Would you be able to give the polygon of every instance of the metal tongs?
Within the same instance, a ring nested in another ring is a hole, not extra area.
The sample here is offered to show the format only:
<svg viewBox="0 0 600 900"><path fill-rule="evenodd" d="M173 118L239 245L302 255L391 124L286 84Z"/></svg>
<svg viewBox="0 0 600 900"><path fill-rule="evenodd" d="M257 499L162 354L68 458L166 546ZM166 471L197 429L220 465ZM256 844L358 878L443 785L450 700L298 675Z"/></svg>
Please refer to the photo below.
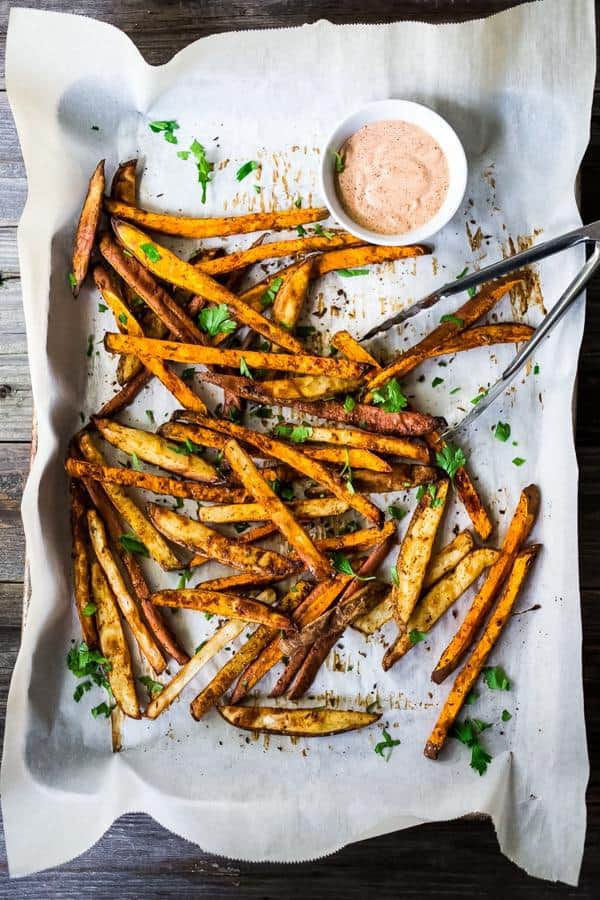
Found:
<svg viewBox="0 0 600 900"><path fill-rule="evenodd" d="M593 245L593 252L576 276L533 333L526 345L519 351L500 377L468 414L454 426L448 427L441 434L442 439L447 440L455 434L469 427L505 390L535 351L539 344L551 331L582 292L600 264L600 221L596 221L509 257L464 277L449 283L367 332L361 340L365 340L391 328L444 299L519 269L581 243Z"/></svg>

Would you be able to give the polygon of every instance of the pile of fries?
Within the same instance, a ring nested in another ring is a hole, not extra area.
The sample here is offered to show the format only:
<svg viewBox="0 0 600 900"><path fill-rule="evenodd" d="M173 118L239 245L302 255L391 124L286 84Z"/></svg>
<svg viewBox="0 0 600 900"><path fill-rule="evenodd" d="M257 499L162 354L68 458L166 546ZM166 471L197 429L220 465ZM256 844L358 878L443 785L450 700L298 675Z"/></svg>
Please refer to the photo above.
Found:
<svg viewBox="0 0 600 900"><path fill-rule="evenodd" d="M382 657L385 670L398 664L473 583L485 576L465 618L436 665L431 678L439 684L465 661L425 747L425 755L436 759L467 695L504 627L539 547L525 544L538 513L539 495L534 485L524 489L500 550L476 544L475 534L465 529L436 552L436 536L453 493L464 506L479 539L486 542L494 527L458 448L445 445L439 437L440 419L409 407L398 381L427 359L490 344L527 341L533 329L519 323L476 325L517 281L508 278L483 288L421 341L383 367L346 331L333 335L331 357L309 353L295 330L312 282L325 273L428 253L423 246L381 247L364 244L346 232L303 227L327 218L326 209L302 208L224 218L187 218L145 211L136 206L136 159L119 166L106 199L103 161L93 172L75 238L71 284L76 295L90 270L104 304L113 312L116 328L103 339L107 353L118 354L117 378L121 387L73 438L65 467L70 478L75 599L85 651L99 664L115 704L106 713L142 716L127 631L139 649L150 699L143 714L152 720L165 711L214 656L244 634L242 644L191 702L191 715L198 721L214 706L230 725L253 731L309 736L331 734L372 725L380 716L376 712L295 706L245 706L241 704L275 665L282 669L271 695L297 701L306 694L333 646L349 626L369 636L393 618L398 634ZM125 426L115 417L155 378L180 404L170 420L153 432ZM418 503L401 540L389 584L379 578L379 568L399 539L396 517L387 521L370 495L416 488ZM220 617L217 629L194 653L183 647L162 613L163 606ZM187 263L153 238L158 233L193 239L257 232L262 236L248 249L229 253L223 248L199 248ZM211 410L189 380L177 374L170 362L202 366L201 380L224 391L219 413ZM270 433L243 425L246 400L288 410ZM149 557L165 571L187 570L178 589L152 589L139 563L140 555ZM292 262L241 292L241 280L256 262L279 258ZM338 535L316 538L313 529L352 510L361 520ZM187 579L213 559L233 572L187 588ZM144 507L128 493L129 487L177 499L175 510L151 501ZM129 455L131 467L108 464L102 442ZM268 240L267 230L298 228L298 238ZM237 523L257 523L234 538L219 529ZM176 511L186 499L198 504L195 518ZM279 552L262 545L272 535L284 542ZM165 681L171 659L180 667Z"/></svg>

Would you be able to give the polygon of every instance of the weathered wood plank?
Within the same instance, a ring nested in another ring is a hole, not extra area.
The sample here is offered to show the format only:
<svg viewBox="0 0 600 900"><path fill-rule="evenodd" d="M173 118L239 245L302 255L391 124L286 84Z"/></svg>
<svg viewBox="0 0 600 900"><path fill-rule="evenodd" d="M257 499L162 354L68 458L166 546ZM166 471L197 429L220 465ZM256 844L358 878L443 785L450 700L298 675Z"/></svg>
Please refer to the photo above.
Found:
<svg viewBox="0 0 600 900"><path fill-rule="evenodd" d="M0 273L4 278L18 275L19 271L19 265L17 247L17 231L15 227L9 226L5 227L0 227Z"/></svg>
<svg viewBox="0 0 600 900"><path fill-rule="evenodd" d="M0 440L7 441L27 442L31 440L31 426L33 415L33 407L29 369L26 355L23 353L10 356L0 356Z"/></svg>

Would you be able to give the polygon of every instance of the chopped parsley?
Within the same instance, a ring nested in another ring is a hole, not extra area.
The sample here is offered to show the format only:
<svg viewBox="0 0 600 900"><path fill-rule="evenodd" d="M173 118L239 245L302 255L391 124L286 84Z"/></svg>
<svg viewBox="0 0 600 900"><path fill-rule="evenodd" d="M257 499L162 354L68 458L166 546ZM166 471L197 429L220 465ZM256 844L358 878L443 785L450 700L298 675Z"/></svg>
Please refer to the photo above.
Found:
<svg viewBox="0 0 600 900"><path fill-rule="evenodd" d="M208 306L199 311L197 319L198 324L201 329L212 337L216 337L219 333L228 334L234 332L237 328L237 323L229 317L229 310L226 304L222 304L214 306Z"/></svg>
<svg viewBox="0 0 600 900"><path fill-rule="evenodd" d="M495 427L494 434L495 438L502 442L507 442L511 434L511 428L509 423L504 423L499 420Z"/></svg>
<svg viewBox="0 0 600 900"><path fill-rule="evenodd" d="M120 324L126 325L128 320L128 319L127 315L123 312L121 312L118 316L118 320L122 323Z"/></svg>
<svg viewBox="0 0 600 900"><path fill-rule="evenodd" d="M255 160L250 160L244 164L237 170L236 174L236 178L239 183L245 178L253 171L259 168L259 163Z"/></svg>
<svg viewBox="0 0 600 900"><path fill-rule="evenodd" d="M110 717L112 710L115 706L109 706L106 702L102 702L102 703L91 709L90 711L93 718L98 718L99 716Z"/></svg>
<svg viewBox="0 0 600 900"><path fill-rule="evenodd" d="M533 369L533 373L537 376L540 372L540 368L539 364L535 364Z"/></svg>
<svg viewBox="0 0 600 900"><path fill-rule="evenodd" d="M466 266L460 273L456 275L456 280L459 280L463 278L467 274L469 270L469 266Z"/></svg>
<svg viewBox="0 0 600 900"><path fill-rule="evenodd" d="M412 646L414 646L419 643L426 640L426 633L413 628L408 634L409 640Z"/></svg>
<svg viewBox="0 0 600 900"><path fill-rule="evenodd" d="M350 413L355 409L356 405L356 400L351 396L349 395L345 398L343 406L345 411Z"/></svg>
<svg viewBox="0 0 600 900"><path fill-rule="evenodd" d="M447 473L453 483L457 470L466 464L466 457L462 449L454 446L451 444L446 444L441 451L436 452L436 464Z"/></svg>
<svg viewBox="0 0 600 900"><path fill-rule="evenodd" d="M275 494L282 499L290 501L294 499L294 490L292 485L281 481L280 479L275 479L275 480L267 482Z"/></svg>
<svg viewBox="0 0 600 900"><path fill-rule="evenodd" d="M392 739L388 731L383 727L382 732L383 740L377 743L374 748L374 752L383 758L388 762L394 747L400 745L401 741L398 739Z"/></svg>
<svg viewBox="0 0 600 900"><path fill-rule="evenodd" d="M492 690L502 690L506 691L510 690L510 682L502 666L496 666L494 667L487 667L483 669L483 675L486 685Z"/></svg>
<svg viewBox="0 0 600 900"><path fill-rule="evenodd" d="M294 202L294 206L297 208L301 208L302 207L303 199L301 196L298 196Z"/></svg>
<svg viewBox="0 0 600 900"><path fill-rule="evenodd" d="M356 268L352 269L345 268L337 270L338 274L343 277L353 277L367 275L369 274L369 269L365 268Z"/></svg>
<svg viewBox="0 0 600 900"><path fill-rule="evenodd" d="M153 411L149 409L145 411L145 413L148 419L151 424L155 424L155 419Z"/></svg>
<svg viewBox="0 0 600 900"><path fill-rule="evenodd" d="M174 132L179 129L180 126L176 120L158 120L149 123L149 129L155 133L162 133L166 142L173 144L177 144L178 140Z"/></svg>
<svg viewBox="0 0 600 900"><path fill-rule="evenodd" d="M332 153L334 160L335 172L340 175L344 170L345 166L343 158L341 154L337 151L333 150Z"/></svg>
<svg viewBox="0 0 600 900"><path fill-rule="evenodd" d="M252 373L248 366L244 357L242 357L240 361L240 365L239 369L241 375L250 379L250 380L254 380Z"/></svg>
<svg viewBox="0 0 600 900"><path fill-rule="evenodd" d="M393 505L387 506L387 511L391 518L400 521L407 515L407 510L400 507Z"/></svg>
<svg viewBox="0 0 600 900"><path fill-rule="evenodd" d="M129 532L124 534L119 537L119 542L123 548L129 552L148 558L150 555L148 549L145 544L138 539L133 533Z"/></svg>
<svg viewBox="0 0 600 900"><path fill-rule="evenodd" d="M472 405L476 405L488 394L488 390L486 389L480 392L476 397L472 398L470 402L471 402Z"/></svg>
<svg viewBox="0 0 600 900"><path fill-rule="evenodd" d="M470 690L465 699L465 705L471 705L475 703L479 695L475 690Z"/></svg>
<svg viewBox="0 0 600 900"><path fill-rule="evenodd" d="M347 556L342 551L335 551L331 557L331 561L334 568L337 572L351 576L362 582L374 580L376 576L361 576L355 572Z"/></svg>
<svg viewBox="0 0 600 900"><path fill-rule="evenodd" d="M346 447L344 451L345 457L345 461L340 472L340 477L345 480L347 490L351 495L355 495L355 489L353 483L352 468L350 462L349 450Z"/></svg>
<svg viewBox="0 0 600 900"><path fill-rule="evenodd" d="M154 244L150 242L146 243L142 244L141 243L140 248L146 257L149 261L155 263L159 262L162 258L158 250Z"/></svg>
<svg viewBox="0 0 600 900"><path fill-rule="evenodd" d="M97 609L97 605L93 602L89 602L84 606L82 610L82 614L87 617L91 616L96 613Z"/></svg>
<svg viewBox="0 0 600 900"><path fill-rule="evenodd" d="M471 749L471 759L470 763L471 767L481 775L483 775L492 759L491 755L484 748L479 739L479 735L485 730L491 726L491 723L486 723L478 719L467 719L462 722L456 722L451 735Z"/></svg>
<svg viewBox="0 0 600 900"><path fill-rule="evenodd" d="M457 393L461 390L461 387L457 387L455 388L449 392L451 396Z"/></svg>
<svg viewBox="0 0 600 900"><path fill-rule="evenodd" d="M106 674L111 668L111 663L101 652L89 648L87 642L83 642L70 648L66 658L67 667L76 678L80 679L85 678L86 680L81 682L76 686L73 696L74 702L79 702L85 693L89 692L94 685L103 688L107 691L109 698L112 698L112 691ZM110 715L111 707L104 703L100 705L109 710L105 715ZM92 708L91 712L95 719L97 714Z"/></svg>
<svg viewBox="0 0 600 900"><path fill-rule="evenodd" d="M392 584L396 587L398 587L400 582L398 571L396 566L390 568L390 573Z"/></svg>
<svg viewBox="0 0 600 900"><path fill-rule="evenodd" d="M134 452L130 453L131 468L135 470L141 470L142 468L138 455Z"/></svg>
<svg viewBox="0 0 600 900"><path fill-rule="evenodd" d="M282 424L275 427L273 434L277 437L282 437L290 440L295 443L303 443L311 438L313 431L312 427L304 425L293 426L291 425Z"/></svg>
<svg viewBox="0 0 600 900"><path fill-rule="evenodd" d="M234 523L234 527L235 531L239 534L242 533L248 529L249 525L247 522L237 522L239 523Z"/></svg>
<svg viewBox="0 0 600 900"><path fill-rule="evenodd" d="M138 681L143 684L146 688L150 696L152 697L162 691L164 687L163 684L155 680L148 676L138 676Z"/></svg>
<svg viewBox="0 0 600 900"><path fill-rule="evenodd" d="M214 164L208 161L206 155L203 145L202 145L195 138L190 148L190 152L195 156L198 180L201 185L201 200L202 204L206 204L206 194L207 186L211 180L211 174L214 168Z"/></svg>
<svg viewBox="0 0 600 900"><path fill-rule="evenodd" d="M453 314L444 314L440 319L440 323L451 323L456 325L457 327L462 328L464 325L464 320L457 316Z"/></svg>
<svg viewBox="0 0 600 900"><path fill-rule="evenodd" d="M436 387L444 382L444 379L440 377L436 376L432 381L432 388Z"/></svg>
<svg viewBox="0 0 600 900"><path fill-rule="evenodd" d="M191 367L183 370L181 374L182 380L186 381L190 381L194 379L196 372L195 368Z"/></svg>
<svg viewBox="0 0 600 900"><path fill-rule="evenodd" d="M314 231L316 235L324 237L330 241L334 236L334 232L330 230L324 229L320 223L317 223L314 227Z"/></svg>
<svg viewBox="0 0 600 900"><path fill-rule="evenodd" d="M177 157L182 160L187 161L190 155L190 151L188 150L177 151Z"/></svg>
<svg viewBox="0 0 600 900"><path fill-rule="evenodd" d="M192 572L189 570L185 570L180 573L180 576L177 585L178 590L185 588L192 576Z"/></svg>
<svg viewBox="0 0 600 900"><path fill-rule="evenodd" d="M507 709L503 709L502 713L501 714L501 721L506 722L512 719L512 715L511 714Z"/></svg>
<svg viewBox="0 0 600 900"><path fill-rule="evenodd" d="M382 407L385 412L399 412L407 406L408 402L407 398L403 393L401 387L396 378L392 378L382 389L373 391L373 403Z"/></svg>
<svg viewBox="0 0 600 900"><path fill-rule="evenodd" d="M253 187L255 193L260 194L262 190L261 186L257 184L254 184Z"/></svg>
<svg viewBox="0 0 600 900"><path fill-rule="evenodd" d="M108 310L108 306L102 303L98 303L98 311L102 313Z"/></svg>
<svg viewBox="0 0 600 900"><path fill-rule="evenodd" d="M273 417L273 413L271 408L264 406L259 406L252 411L252 415L261 419L267 419Z"/></svg>
<svg viewBox="0 0 600 900"><path fill-rule="evenodd" d="M316 329L312 326L301 325L297 326L295 332L297 336L303 338L308 337L315 333Z"/></svg>
<svg viewBox="0 0 600 900"><path fill-rule="evenodd" d="M78 703L81 699L84 694L91 690L93 686L92 682L88 680L88 681L81 682L77 685L73 694L73 699Z"/></svg>
<svg viewBox="0 0 600 900"><path fill-rule="evenodd" d="M512 462L515 466L519 467L525 464L526 460L524 458L518 457L514 457L516 458L513 458Z"/></svg>
<svg viewBox="0 0 600 900"><path fill-rule="evenodd" d="M260 302L263 309L265 309L273 304L276 298L277 294L283 283L283 277L277 277L271 281L270 285L265 291L261 298Z"/></svg>
<svg viewBox="0 0 600 900"><path fill-rule="evenodd" d="M68 273L68 282L70 286L73 290L76 288L77 284L77 280L73 272L72 271Z"/></svg>

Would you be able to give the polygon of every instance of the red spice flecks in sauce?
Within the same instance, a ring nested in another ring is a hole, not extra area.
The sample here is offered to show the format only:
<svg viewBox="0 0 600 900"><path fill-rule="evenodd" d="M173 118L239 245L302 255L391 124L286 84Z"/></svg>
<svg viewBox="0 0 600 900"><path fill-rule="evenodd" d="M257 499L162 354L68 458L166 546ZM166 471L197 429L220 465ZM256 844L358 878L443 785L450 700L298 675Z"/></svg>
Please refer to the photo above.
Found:
<svg viewBox="0 0 600 900"><path fill-rule="evenodd" d="M346 212L356 223L370 230L384 234L402 234L426 223L439 211L446 197L449 180L448 163L443 150L430 134L418 126L404 121L386 120L365 125L350 137L340 150L344 167L337 177L337 194Z"/></svg>

